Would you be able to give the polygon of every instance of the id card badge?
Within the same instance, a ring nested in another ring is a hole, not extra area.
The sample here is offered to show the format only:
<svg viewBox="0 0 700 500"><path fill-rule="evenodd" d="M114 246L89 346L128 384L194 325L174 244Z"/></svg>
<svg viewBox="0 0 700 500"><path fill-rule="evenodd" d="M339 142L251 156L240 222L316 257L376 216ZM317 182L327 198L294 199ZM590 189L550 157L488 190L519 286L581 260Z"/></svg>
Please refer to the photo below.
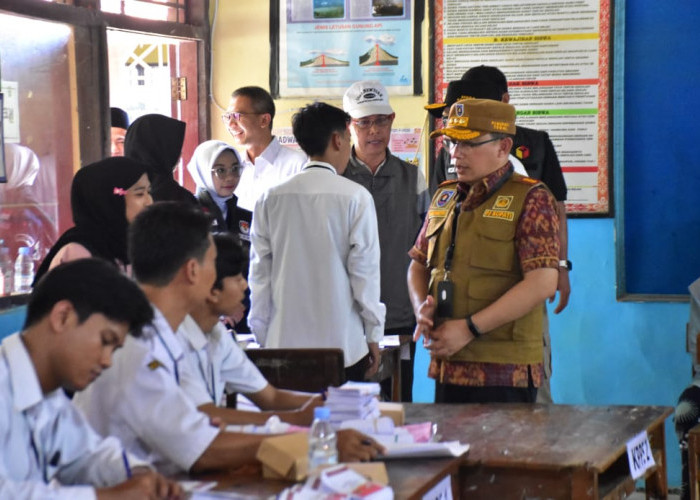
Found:
<svg viewBox="0 0 700 500"><path fill-rule="evenodd" d="M449 318L453 316L453 303L454 285L452 281L444 280L437 283L437 300L436 317Z"/></svg>

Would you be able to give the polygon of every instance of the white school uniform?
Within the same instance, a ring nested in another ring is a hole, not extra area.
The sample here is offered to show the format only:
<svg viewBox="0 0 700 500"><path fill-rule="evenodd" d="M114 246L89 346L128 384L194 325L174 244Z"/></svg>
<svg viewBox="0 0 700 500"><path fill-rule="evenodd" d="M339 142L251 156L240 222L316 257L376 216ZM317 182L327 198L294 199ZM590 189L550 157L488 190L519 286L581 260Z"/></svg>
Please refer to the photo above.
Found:
<svg viewBox="0 0 700 500"><path fill-rule="evenodd" d="M89 425L60 388L44 396L33 364L18 332L3 340L0 351L0 498L82 499L95 499L95 487L108 487L127 480L122 446L115 437L101 438ZM126 455L131 467L148 465L134 456Z"/></svg>
<svg viewBox="0 0 700 500"><path fill-rule="evenodd" d="M139 457L152 462L161 473L168 475L188 471L216 437L220 430L210 425L208 416L198 411L179 385L179 381L187 375L181 345L161 312L154 306L154 320L151 326L145 327L141 338L127 337L124 347L115 353L112 367L85 390L75 394L74 402L85 414L88 420L100 434L117 436L127 449Z"/></svg>
<svg viewBox="0 0 700 500"><path fill-rule="evenodd" d="M197 406L209 403L224 407L223 398L224 389L230 393L235 392L246 394L259 392L267 386L268 382L233 339L231 334L222 323L217 322L209 335L205 335L193 318L188 315L180 326L176 334L185 353L186 360L189 364L188 376L181 380L181 386Z"/></svg>

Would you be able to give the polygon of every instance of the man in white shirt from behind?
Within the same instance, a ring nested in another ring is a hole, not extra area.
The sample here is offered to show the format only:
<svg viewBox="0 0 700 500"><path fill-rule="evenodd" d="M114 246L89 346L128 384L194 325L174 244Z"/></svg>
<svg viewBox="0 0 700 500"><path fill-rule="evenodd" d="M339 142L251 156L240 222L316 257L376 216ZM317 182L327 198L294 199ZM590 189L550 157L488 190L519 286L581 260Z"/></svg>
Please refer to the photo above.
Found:
<svg viewBox="0 0 700 500"><path fill-rule="evenodd" d="M248 323L260 342L267 347L295 347L340 348L344 351L346 379L361 380L376 373L380 359L378 342L383 338L385 308L380 299L379 247L376 215L371 195L364 187L342 177L350 156L349 114L325 103L314 103L300 110L292 119L293 131L297 141L311 159L302 172L266 192L256 204L251 233L251 264L249 278L251 290L251 309Z"/></svg>
<svg viewBox="0 0 700 500"><path fill-rule="evenodd" d="M96 259L82 259L58 266L41 279L30 296L24 330L5 338L0 346L0 440L3 444L0 454L0 499L34 498L49 499L139 499L170 498L181 493L178 485L151 471L147 463L126 452L119 440L113 437L100 438L66 396L64 389L72 391L83 389L110 366L113 352L121 346L129 330L140 332L141 326L153 317L147 300L135 284L110 264Z"/></svg>
<svg viewBox="0 0 700 500"><path fill-rule="evenodd" d="M246 153L242 159L243 171L238 185L234 193L238 198L238 206L253 212L256 201L267 189L278 184L287 178L299 172L306 162L306 157L303 153L280 144L279 139L271 134L275 115L275 104L270 94L264 88L253 86L239 88L233 92L229 105L222 118L236 145L245 147Z"/></svg>
<svg viewBox="0 0 700 500"><path fill-rule="evenodd" d="M183 322L177 332L187 359L190 364L189 375L182 382L182 388L202 411L213 417L217 417L230 424L264 424L271 415L276 414L284 421L298 425L310 425L313 418L313 408L324 403L320 395L278 389L270 384L237 344L219 318L233 313L241 304L247 289L247 283L243 275L248 260L241 246L229 234L221 233L213 236L217 250L216 267L217 275L215 283L205 302L193 310ZM242 393L256 404L262 411L258 412L242 411L224 408L224 389L228 392Z"/></svg>

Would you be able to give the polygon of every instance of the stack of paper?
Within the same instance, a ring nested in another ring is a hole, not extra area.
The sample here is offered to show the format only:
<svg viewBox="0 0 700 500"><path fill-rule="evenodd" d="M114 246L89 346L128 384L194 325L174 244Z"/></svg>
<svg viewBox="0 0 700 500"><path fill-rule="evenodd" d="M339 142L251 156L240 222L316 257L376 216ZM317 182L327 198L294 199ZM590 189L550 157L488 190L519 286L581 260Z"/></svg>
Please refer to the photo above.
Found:
<svg viewBox="0 0 700 500"><path fill-rule="evenodd" d="M332 424L336 426L346 420L361 420L379 417L378 401L377 397L380 391L380 387L378 383L348 382L339 387L329 387L328 394L325 406L330 408L331 415L330 419Z"/></svg>

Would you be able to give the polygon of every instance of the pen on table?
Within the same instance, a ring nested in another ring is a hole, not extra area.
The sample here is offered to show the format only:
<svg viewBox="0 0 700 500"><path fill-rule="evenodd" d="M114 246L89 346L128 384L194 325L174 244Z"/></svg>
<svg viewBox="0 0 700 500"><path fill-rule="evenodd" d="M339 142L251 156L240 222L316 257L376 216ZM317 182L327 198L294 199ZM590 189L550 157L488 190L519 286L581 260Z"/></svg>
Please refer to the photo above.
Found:
<svg viewBox="0 0 700 500"><path fill-rule="evenodd" d="M132 477L132 473L127 456L125 450L123 450L122 454L123 462L126 473L127 479L131 479Z"/></svg>

